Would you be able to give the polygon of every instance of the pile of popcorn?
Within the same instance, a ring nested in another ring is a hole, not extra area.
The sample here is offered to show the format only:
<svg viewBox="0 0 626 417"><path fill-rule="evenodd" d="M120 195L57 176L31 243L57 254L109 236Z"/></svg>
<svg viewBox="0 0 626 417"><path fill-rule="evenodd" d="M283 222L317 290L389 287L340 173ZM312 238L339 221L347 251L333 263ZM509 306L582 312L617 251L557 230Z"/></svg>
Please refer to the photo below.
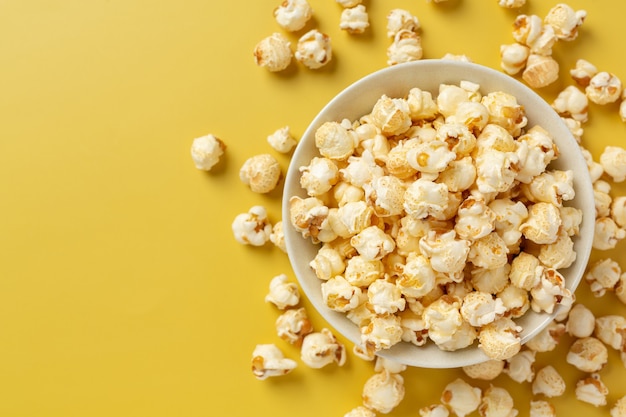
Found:
<svg viewBox="0 0 626 417"><path fill-rule="evenodd" d="M576 399L599 407L607 405L608 388L598 373L608 364L609 348L618 351L626 367L626 317L616 314L597 316L564 287L560 270L575 261L572 238L582 220L580 211L563 203L573 198L573 172L550 169L549 163L558 157L558 150L548 133L539 126L527 127L523 109L513 97L499 91L482 95L479 86L465 80L458 85L442 85L436 98L416 87L404 98L381 97L370 113L357 120L324 123L315 136L320 155L301 169L301 184L309 197L291 199L290 223L306 237L322 245L310 266L319 278L328 307L344 313L363 330L361 343L354 346L355 356L374 362L374 373L363 386L362 405L346 413L345 417L370 417L391 412L406 395L402 373L407 367L375 354L401 341L421 346L430 341L445 350L458 350L477 341L491 359L462 369L469 380L491 381L503 374L521 384L529 384L534 397L530 404L530 416L555 416L556 410L549 400L566 394L566 383L552 364L535 369L537 355L554 350L565 335L573 339L564 361L585 374L573 387ZM626 180L626 148L607 146L597 162L583 145L583 127L588 118L588 101L601 105L620 102L619 115L626 122L626 94L618 77L580 58L570 73L575 85L567 86L551 104L578 141L594 185L596 220L593 248L600 251L612 249L626 237L626 196L613 196L611 184ZM502 69L510 75L519 74L531 88L544 88L558 79L558 64L551 54L555 42L575 40L587 14L562 3L553 7L544 18L519 14L513 24L514 44L500 46ZM347 363L346 347L326 328L315 330L302 306L298 287L283 273L271 279L265 300L280 312L275 322L277 337L299 348L301 362L312 369ZM493 385L483 391L459 377L445 387L438 402L418 410L421 417L464 416L476 411L482 416L517 416L512 396L504 389ZM310 69L321 68L333 58L329 37L313 28L300 37L294 54L286 36L277 32L259 42L254 51L255 63L273 72L285 70L294 58ZM406 10L394 9L387 16L387 35L393 40L387 50L388 66L423 58L419 20ZM286 253L282 220L271 224L265 207L258 205L236 216L231 226L235 239L242 244L262 246L270 242ZM626 305L626 274L615 260L606 257L589 265L583 280L596 298L611 293ZM254 192L264 194L276 189L282 176L280 165L271 153L252 156L239 169L239 178ZM252 373L259 379L287 375L298 366L274 344L258 344L252 354ZM288 33L302 32L314 13L307 0L286 0L273 11L277 24ZM211 134L193 140L191 154L197 169L208 171L218 164L226 149L224 141ZM519 342L520 329L513 320L529 310L551 313L561 304L554 321L522 347ZM339 27L351 34L362 34L369 26L367 12L360 0L336 0L343 8ZM289 154L297 143L285 125L266 138L276 152ZM626 395L610 405L611 417L626 416ZM498 0L499 7L521 8L526 0ZM449 55L450 59L470 59Z"/></svg>

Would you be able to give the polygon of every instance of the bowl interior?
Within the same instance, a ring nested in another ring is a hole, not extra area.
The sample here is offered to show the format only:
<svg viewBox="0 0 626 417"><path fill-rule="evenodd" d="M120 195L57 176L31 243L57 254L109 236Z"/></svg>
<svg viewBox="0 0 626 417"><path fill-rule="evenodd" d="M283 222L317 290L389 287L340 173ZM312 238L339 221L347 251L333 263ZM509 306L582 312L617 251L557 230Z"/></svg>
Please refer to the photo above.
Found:
<svg viewBox="0 0 626 417"><path fill-rule="evenodd" d="M285 238L289 257L295 274L303 291L314 306L331 326L354 343L360 342L360 330L344 314L333 311L326 306L321 295L321 282L308 264L316 255L318 247L300 235L289 223L288 199L292 196L307 197L299 182L299 167L307 165L314 156L319 156L313 135L320 125L328 121L354 120L370 112L377 100L384 94L391 97L404 97L413 86L429 91L436 97L440 84L457 84L464 79L479 84L481 93L501 91L514 95L525 108L528 120L528 127L539 125L551 133L560 151L560 157L551 164L552 168L573 170L575 174L574 185L576 197L567 204L583 210L583 219L579 236L575 237L574 242L577 258L573 265L560 271L566 279L566 287L573 292L579 284L587 264L592 245L595 211L593 192L586 164L575 140L556 112L535 92L517 80L501 72L476 64L446 60L422 60L382 69L365 77L346 88L327 104L315 118L303 135L295 151L286 176L283 200L283 213ZM448 368L465 366L488 360L486 356L475 344L467 348L452 352L441 351L432 341L421 347L402 342L378 354L411 366L431 368ZM552 315L529 311L516 322L523 327L522 344L548 325L558 311L558 307Z"/></svg>

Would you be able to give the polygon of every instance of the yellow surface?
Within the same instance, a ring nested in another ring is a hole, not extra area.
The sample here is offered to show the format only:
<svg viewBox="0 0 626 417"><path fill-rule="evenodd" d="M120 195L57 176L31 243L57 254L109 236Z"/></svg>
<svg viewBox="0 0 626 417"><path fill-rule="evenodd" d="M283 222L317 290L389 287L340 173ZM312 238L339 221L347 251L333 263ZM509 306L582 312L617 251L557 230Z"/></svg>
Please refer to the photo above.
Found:
<svg viewBox="0 0 626 417"><path fill-rule="evenodd" d="M270 278L284 272L294 281L286 255L274 247L254 248L236 244L231 232L232 218L257 203L267 207L273 222L280 220L280 191L268 196L254 195L238 180L238 169L248 156L271 151L265 136L287 124L298 138L319 109L336 93L364 75L386 66L385 14L393 7L407 8L421 19L425 58L437 58L448 52L467 55L475 62L499 69L499 45L512 42L511 23L519 12L543 15L557 2L532 0L520 11L501 9L495 0L455 0L439 5L422 0L366 0L373 26L364 36L351 36L337 29L341 8L331 0L310 0L316 15L311 25L331 35L335 56L329 67L313 72L295 63L283 74L271 74L253 64L252 49L259 40L278 29L271 12L279 1L47 0L3 0L0 9L0 416L294 416L340 416L361 403L360 392L373 367L350 354L346 366L312 370L302 364L289 376L259 382L250 373L250 355L256 343L275 343L289 356L298 360L298 350L277 339L273 328L278 311L263 301ZM561 81L541 92L548 100L571 81L567 71L582 57L626 80L624 2L571 0L570 4L590 13L577 41L555 45L554 54L561 64ZM419 407L438 402L444 384L463 374L460 370L406 370L406 399L390 416L417 416ZM591 106L584 142L597 158L606 144L625 144L626 127L619 119L616 106ZM568 395L552 400L560 415L607 416L609 406L597 409L573 399L573 385L582 374L562 361L571 340L565 337L557 351L539 355L537 365L552 363L562 372L569 386ZM211 174L195 170L189 155L192 138L213 132L227 142L227 156ZM609 405L626 393L626 372L616 352L610 351L610 364L600 374L610 390ZM599 314L626 311L612 294L595 300L584 283L577 296ZM526 415L531 397L529 384L517 385L504 375L492 382L513 392L520 415ZM326 323L302 300L318 329ZM592 255L621 257L619 250ZM277 155L285 169L290 158ZM485 389L489 383L472 382Z"/></svg>

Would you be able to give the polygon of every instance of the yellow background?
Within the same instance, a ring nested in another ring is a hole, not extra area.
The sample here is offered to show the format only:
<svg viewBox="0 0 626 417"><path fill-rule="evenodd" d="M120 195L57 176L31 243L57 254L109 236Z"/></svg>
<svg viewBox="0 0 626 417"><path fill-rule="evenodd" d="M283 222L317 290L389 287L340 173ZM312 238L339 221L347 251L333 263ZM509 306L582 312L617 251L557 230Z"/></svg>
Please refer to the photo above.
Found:
<svg viewBox="0 0 626 417"><path fill-rule="evenodd" d="M326 68L313 72L294 62L287 71L275 75L253 64L252 50L258 41L279 29L271 14L279 0L220 1L192 0L4 0L0 2L0 416L121 416L340 416L360 403L362 385L373 368L350 353L346 366L311 370L302 364L289 376L259 382L250 373L250 355L256 343L276 343L288 357L298 359L298 349L279 340L273 329L278 310L263 301L271 277L284 272L294 281L286 255L275 247L253 248L237 244L231 234L232 218L256 204L266 205L273 223L280 220L280 191L265 196L252 194L238 179L239 166L251 155L268 152L275 154L285 170L290 159L271 150L265 136L287 124L297 138L328 99L359 78L386 65L386 15L391 8L407 8L421 19L425 58L440 58L444 53L465 54L478 63L499 69L499 45L512 42L511 24L518 12L543 16L557 1L530 0L522 10L501 9L495 0L455 0L439 5L422 0L365 0L372 20L368 33L353 37L338 29L341 8L332 0L310 0L315 12L309 28L316 27L332 36L334 59ZM567 74L579 57L626 80L624 2L571 0L571 6L589 11L578 40L556 44L553 54L561 64L561 81L540 92L549 100L572 81ZM416 416L420 407L438 402L443 386L464 373L458 370L406 370L406 398L391 416ZM584 141L597 158L607 144L626 145L626 130L614 106L591 106ZM539 355L537 366L553 362L570 387L566 396L552 400L560 415L607 416L609 406L598 409L575 400L572 387L583 374L563 361L570 339L565 337L557 351ZM208 174L195 169L188 153L192 139L209 133L222 137L229 149L221 164ZM610 390L609 405L626 393L626 372L616 352L610 351L610 363L600 374ZM626 311L612 294L595 300L583 282L577 297L600 314ZM513 392L520 415L526 415L531 397L529 384L518 385L504 375L492 382ZM317 329L327 325L303 298ZM619 257L619 250L592 255ZM471 382L485 389L489 383ZM298 35L288 34L295 45Z"/></svg>

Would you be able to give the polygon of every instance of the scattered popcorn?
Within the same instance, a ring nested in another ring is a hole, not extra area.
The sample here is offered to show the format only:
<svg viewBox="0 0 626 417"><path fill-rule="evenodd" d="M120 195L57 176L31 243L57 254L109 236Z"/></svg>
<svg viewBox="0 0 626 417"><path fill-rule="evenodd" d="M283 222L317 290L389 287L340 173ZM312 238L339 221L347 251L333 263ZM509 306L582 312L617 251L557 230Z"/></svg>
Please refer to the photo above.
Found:
<svg viewBox="0 0 626 417"><path fill-rule="evenodd" d="M571 346L566 357L566 361L580 370L584 372L598 372L605 366L608 360L608 351L605 345L598 339L594 337L587 337L585 338L577 339Z"/></svg>
<svg viewBox="0 0 626 417"><path fill-rule="evenodd" d="M590 285L590 288L595 297L599 297L603 296L607 290L613 290L620 278L622 272L619 264L610 258L606 258L594 262L589 268L584 277L585 281Z"/></svg>
<svg viewBox="0 0 626 417"><path fill-rule="evenodd" d="M587 12L583 10L576 11L568 5L563 3L560 3L550 9L543 21L554 29L556 35L559 40L570 41L575 40L578 34L578 29L583 23L587 15Z"/></svg>
<svg viewBox="0 0 626 417"><path fill-rule="evenodd" d="M208 135L200 137L193 140L191 148L191 157L197 169L209 171L218 163L226 148L226 146L222 140L209 133Z"/></svg>
<svg viewBox="0 0 626 417"><path fill-rule="evenodd" d="M272 344L258 344L255 348L252 354L252 372L257 379L262 380L272 377L286 375L296 368L297 364L294 360L285 358L282 352L279 348Z"/></svg>
<svg viewBox="0 0 626 417"><path fill-rule="evenodd" d="M275 325L278 336L283 340L291 344L299 346L301 345L304 337L313 331L312 325L304 308L299 308L297 309L287 309L277 318Z"/></svg>
<svg viewBox="0 0 626 417"><path fill-rule="evenodd" d="M596 219L594 231L593 248L599 250L607 250L615 248L618 242L626 237L626 230L618 226L612 218L608 217L604 217Z"/></svg>
<svg viewBox="0 0 626 417"><path fill-rule="evenodd" d="M246 160L240 169L239 174L241 180L244 184L248 185L253 192L265 194L273 190L277 185L282 176L282 172L279 163L274 157L269 154L261 154L252 157Z"/></svg>
<svg viewBox="0 0 626 417"><path fill-rule="evenodd" d="M581 151L586 162L591 178L593 184L600 179L599 178L603 175L604 171L603 167L600 163L593 160L593 157L589 151L583 147L581 147Z"/></svg>
<svg viewBox="0 0 626 417"><path fill-rule="evenodd" d="M394 37L392 42L387 49L387 56L388 58L387 63L389 66L419 60L423 57L423 49L421 43L421 37L415 32L407 30L400 30Z"/></svg>
<svg viewBox="0 0 626 417"><path fill-rule="evenodd" d="M592 311L582 304L578 303L571 308L565 328L566 332L572 337L581 338L588 337L593 334L596 323L596 319Z"/></svg>
<svg viewBox="0 0 626 417"><path fill-rule="evenodd" d="M526 4L526 0L498 0L499 7L500 6L506 8L518 8L522 7Z"/></svg>
<svg viewBox="0 0 626 417"><path fill-rule="evenodd" d="M438 404L436 405L426 406L419 409L419 413L421 417L449 417L449 412L445 405Z"/></svg>
<svg viewBox="0 0 626 417"><path fill-rule="evenodd" d="M369 26L369 17L364 5L360 4L350 8L346 8L342 11L340 21L340 29L345 30L351 34L362 34Z"/></svg>
<svg viewBox="0 0 626 417"><path fill-rule="evenodd" d="M256 64L267 69L272 72L277 72L286 69L292 61L293 53L291 49L291 44L285 36L279 33L274 33L260 41L254 48L254 56Z"/></svg>
<svg viewBox="0 0 626 417"><path fill-rule="evenodd" d="M610 209L610 215L613 220L618 226L622 228L626 227L626 196L616 196L612 201Z"/></svg>
<svg viewBox="0 0 626 417"><path fill-rule="evenodd" d="M504 360L487 360L487 361L472 365L464 366L462 369L467 376L473 379L485 380L490 381L494 379L500 375L503 371L506 363Z"/></svg>
<svg viewBox="0 0 626 417"><path fill-rule="evenodd" d="M312 8L306 0L284 0L274 11L274 16L278 24L285 30L290 32L294 32L302 29L311 18L313 13Z"/></svg>
<svg viewBox="0 0 626 417"><path fill-rule="evenodd" d="M304 65L310 69L317 69L322 67L329 63L332 59L332 53L331 40L329 36L321 32L316 29L312 29L299 38L295 54L295 58Z"/></svg>
<svg viewBox="0 0 626 417"><path fill-rule="evenodd" d="M531 15L519 14L516 18L513 24L513 29L512 34L514 39L519 43L529 46L535 43L536 40L540 35L543 28L543 23L541 18L536 15Z"/></svg>
<svg viewBox="0 0 626 417"><path fill-rule="evenodd" d="M316 369L324 367L335 362L338 366L344 366L346 359L346 352L345 348L335 337L330 330L324 328L319 332L313 332L306 335L303 340L301 348L301 359L308 367Z"/></svg>
<svg viewBox="0 0 626 417"><path fill-rule="evenodd" d="M552 106L562 117L570 117L583 123L588 120L588 99L585 93L575 86L568 86L563 90L562 90L553 102Z"/></svg>
<svg viewBox="0 0 626 417"><path fill-rule="evenodd" d="M288 278L284 273L276 276L270 281L269 292L265 297L265 301L274 304L278 309L283 310L295 306L299 303L300 299L299 291L297 285L294 283L287 282Z"/></svg>
<svg viewBox="0 0 626 417"><path fill-rule="evenodd" d="M382 372L378 372L368 379L364 385L362 394L363 404L370 409L383 414L389 413L400 404L405 394L404 380L401 375L384 370Z"/></svg>
<svg viewBox="0 0 626 417"><path fill-rule="evenodd" d="M232 224L232 230L237 241L242 244L257 246L262 246L269 241L272 231L272 226L269 221L266 209L262 206L252 206L247 213L243 213L236 216Z"/></svg>
<svg viewBox="0 0 626 417"><path fill-rule="evenodd" d="M530 406L529 417L556 417L556 411L554 406L548 402L544 400L534 400L530 402Z"/></svg>
<svg viewBox="0 0 626 417"><path fill-rule="evenodd" d="M611 184L606 181L598 180L593 183L594 195L594 200L596 211L596 218L604 217L608 217L610 214L610 207L612 202L612 198L610 194L611 190Z"/></svg>
<svg viewBox="0 0 626 417"><path fill-rule="evenodd" d="M477 409L481 417L515 417L519 412L514 407L514 402L513 398L506 389L492 385L484 392L481 403Z"/></svg>
<svg viewBox="0 0 626 417"><path fill-rule="evenodd" d="M601 341L608 346L612 347L614 349L622 351L626 348L626 318L618 315L605 315L597 318L595 322L594 335Z"/></svg>
<svg viewBox="0 0 626 417"><path fill-rule="evenodd" d="M533 381L535 374L534 367L536 352L532 350L524 349L513 356L505 360L506 363L502 373L507 374L512 380L520 383Z"/></svg>
<svg viewBox="0 0 626 417"><path fill-rule="evenodd" d="M285 126L280 128L273 133L267 136L267 140L270 146L275 150L280 153L288 153L295 147L297 143L291 134L289 126Z"/></svg>
<svg viewBox="0 0 626 417"><path fill-rule="evenodd" d="M622 417L626 416L626 396L623 396L616 401L610 410L610 416L613 417Z"/></svg>
<svg viewBox="0 0 626 417"><path fill-rule="evenodd" d="M622 182L626 179L626 149L615 146L606 146L600 157L600 162L605 172L612 177L613 181L617 183Z"/></svg>
<svg viewBox="0 0 626 417"><path fill-rule="evenodd" d="M270 234L269 239L273 244L281 250L286 253L287 252L283 228L283 224L282 220L277 222L273 225L272 230Z"/></svg>
<svg viewBox="0 0 626 417"><path fill-rule="evenodd" d="M446 386L441 396L441 402L452 410L455 415L459 417L463 417L477 410L481 402L482 393L479 387L473 387L462 379L458 378Z"/></svg>
<svg viewBox="0 0 626 417"><path fill-rule="evenodd" d="M394 39L399 32L405 30L413 32L417 32L421 26L418 18L405 9L392 9L387 16L387 36Z"/></svg>
<svg viewBox="0 0 626 417"><path fill-rule="evenodd" d="M540 55L531 53L526 62L526 66L522 74L523 80L531 87L537 89L545 87L553 83L558 79L559 73L559 64L555 59L548 55Z"/></svg>
<svg viewBox="0 0 626 417"><path fill-rule="evenodd" d="M538 370L531 387L533 395L542 394L549 398L561 396L565 393L566 387L565 381L553 366L548 365Z"/></svg>
<svg viewBox="0 0 626 417"><path fill-rule="evenodd" d="M621 98L622 90L622 84L620 79L615 75L605 71L601 71L596 74L590 79L589 84L585 88L585 92L588 98L594 103L602 105L614 102Z"/></svg>
<svg viewBox="0 0 626 417"><path fill-rule="evenodd" d="M350 411L343 416L346 417L376 417L376 413L373 411L363 406L358 406Z"/></svg>
<svg viewBox="0 0 626 417"><path fill-rule="evenodd" d="M598 72L597 68L589 62L583 59L577 59L575 66L570 72L571 77L576 83L582 87L587 87L592 79Z"/></svg>
<svg viewBox="0 0 626 417"><path fill-rule="evenodd" d="M605 384L601 380L599 374L594 373L589 376L581 379L577 382L575 390L575 395L578 400L585 402L597 407L607 405L607 396L609 391Z"/></svg>
<svg viewBox="0 0 626 417"><path fill-rule="evenodd" d="M500 49L501 63L501 67L507 74L512 75L518 74L520 72L525 68L527 60L530 54L530 49L528 46L518 43L512 43L514 44L501 45Z"/></svg>

